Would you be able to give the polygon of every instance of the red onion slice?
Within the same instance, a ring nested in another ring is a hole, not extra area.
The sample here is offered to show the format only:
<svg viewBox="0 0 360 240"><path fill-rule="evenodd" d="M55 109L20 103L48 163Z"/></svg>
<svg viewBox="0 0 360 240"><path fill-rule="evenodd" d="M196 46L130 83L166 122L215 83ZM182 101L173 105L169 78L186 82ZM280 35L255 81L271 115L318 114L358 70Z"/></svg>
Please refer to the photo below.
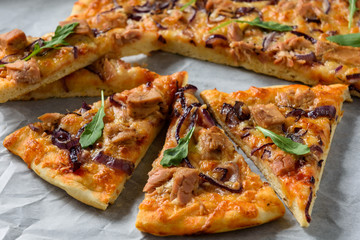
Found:
<svg viewBox="0 0 360 240"><path fill-rule="evenodd" d="M323 4L324 6L324 13L327 14L328 14L331 8L331 4L329 0L324 0Z"/></svg>
<svg viewBox="0 0 360 240"><path fill-rule="evenodd" d="M128 175L130 176L132 173L135 167L134 163L130 161L122 159L115 158L107 155L102 151L95 156L94 161L106 165L107 167L123 171L124 172Z"/></svg>
<svg viewBox="0 0 360 240"><path fill-rule="evenodd" d="M340 65L334 70L336 74L338 72L343 68L343 65Z"/></svg>
<svg viewBox="0 0 360 240"><path fill-rule="evenodd" d="M313 44L316 44L317 40L306 34L301 32L295 31L291 31L291 33L297 36L301 37L301 36L305 38L305 39L309 41Z"/></svg>
<svg viewBox="0 0 360 240"><path fill-rule="evenodd" d="M262 46L262 51L266 51L270 45L274 38L278 33L276 32L271 32L270 34L266 35L263 41Z"/></svg>
<svg viewBox="0 0 360 240"><path fill-rule="evenodd" d="M316 108L312 111L308 112L308 117L316 119L316 118L321 117L327 117L331 119L335 118L336 114L336 109L335 107L330 105L325 105L327 106L321 106Z"/></svg>
<svg viewBox="0 0 360 240"><path fill-rule="evenodd" d="M356 83L360 81L360 73L356 73L354 74L346 75L346 78L351 84Z"/></svg>
<svg viewBox="0 0 360 240"><path fill-rule="evenodd" d="M251 155L252 157L255 153L256 152L268 146L270 146L274 144L275 143L265 143L267 144L263 144L262 146L255 148L251 151Z"/></svg>
<svg viewBox="0 0 360 240"><path fill-rule="evenodd" d="M312 52L308 54L295 54L296 59L300 60L304 60L309 63L312 63L317 61L316 56L314 53L315 52Z"/></svg>
<svg viewBox="0 0 360 240"><path fill-rule="evenodd" d="M209 48L213 48L213 45L227 45L228 43L227 44L227 39L224 35L218 34L214 34L209 36L205 43L205 47Z"/></svg>

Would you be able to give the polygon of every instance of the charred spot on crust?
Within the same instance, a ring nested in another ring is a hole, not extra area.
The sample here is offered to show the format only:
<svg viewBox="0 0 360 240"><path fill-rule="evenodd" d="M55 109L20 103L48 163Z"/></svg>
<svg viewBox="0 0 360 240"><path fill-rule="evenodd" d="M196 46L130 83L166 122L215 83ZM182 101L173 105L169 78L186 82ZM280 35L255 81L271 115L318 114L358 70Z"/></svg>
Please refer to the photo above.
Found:
<svg viewBox="0 0 360 240"><path fill-rule="evenodd" d="M310 192L307 203L305 208L305 212L306 220L309 224L311 221L311 217L309 213L310 206L312 201L313 190L311 186L310 188Z"/></svg>

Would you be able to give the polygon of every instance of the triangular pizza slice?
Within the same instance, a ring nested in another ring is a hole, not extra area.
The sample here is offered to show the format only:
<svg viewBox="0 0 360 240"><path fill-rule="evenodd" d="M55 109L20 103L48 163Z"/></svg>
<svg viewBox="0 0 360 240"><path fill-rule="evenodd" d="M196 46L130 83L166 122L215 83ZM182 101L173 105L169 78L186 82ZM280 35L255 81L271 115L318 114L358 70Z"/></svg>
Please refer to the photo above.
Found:
<svg viewBox="0 0 360 240"><path fill-rule="evenodd" d="M3 144L9 150L22 158L35 173L48 182L63 189L70 195L84 203L102 209L106 209L109 203L113 203L121 192L126 181L145 154L148 148L157 135L166 119L177 89L188 80L186 72L180 72L169 76L163 76L133 89L114 94L104 101L100 101L90 105L84 104L80 109L66 114L48 113L38 118L43 122L33 123L18 130L6 137Z"/></svg>
<svg viewBox="0 0 360 240"><path fill-rule="evenodd" d="M318 85L312 88L302 85L276 86L264 88L251 87L248 91L240 91L228 94L214 90L202 91L201 96L209 106L212 113L217 121L255 164L264 175L278 194L282 198L301 226L305 227L309 226L312 211L332 139L335 129L343 114L341 109L344 100L350 100L348 86L339 84L326 86Z"/></svg>
<svg viewBox="0 0 360 240"><path fill-rule="evenodd" d="M254 226L268 222L283 216L285 210L283 205L269 185L263 182L257 174L253 173L241 155L236 152L233 144L221 129L215 125L205 106L200 104L194 95L196 88L190 84L178 91L172 118L163 149L153 164L153 168L149 174L149 179L144 188L145 198L139 207L139 211L136 222L136 226L139 230L160 236L171 235L184 235L200 233L212 233L230 231Z"/></svg>
<svg viewBox="0 0 360 240"><path fill-rule="evenodd" d="M103 90L105 95L109 95L126 90L131 89L145 83L150 82L159 77L158 74L147 69L137 66L132 67L129 63L126 63L119 58L107 57L103 57L92 64L86 67L76 71L61 79L46 85L42 86L35 90L20 96L12 100L36 100L49 98L82 97L100 96L100 90Z"/></svg>

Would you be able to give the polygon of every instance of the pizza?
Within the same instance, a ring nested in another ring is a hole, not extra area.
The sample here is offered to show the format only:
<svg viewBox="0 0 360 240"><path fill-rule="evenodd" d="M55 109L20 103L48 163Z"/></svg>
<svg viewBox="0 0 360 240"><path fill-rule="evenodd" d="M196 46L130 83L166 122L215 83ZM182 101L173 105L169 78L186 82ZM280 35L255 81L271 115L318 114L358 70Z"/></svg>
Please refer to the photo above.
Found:
<svg viewBox="0 0 360 240"><path fill-rule="evenodd" d="M209 114L205 105L201 105L194 95L196 88L190 84L176 92L177 97L174 103L172 117L163 149L153 164L153 168L149 173L149 178L144 188L145 198L139 207L139 211L136 222L136 226L139 230L160 236L171 235L182 235L223 232L255 226L271 221L280 217L285 213L284 207L272 188L261 180L260 176L251 171L241 155L235 151L234 145L221 129L217 127ZM182 154L177 159L169 158Z"/></svg>
<svg viewBox="0 0 360 240"><path fill-rule="evenodd" d="M79 0L74 6L71 18L85 19L90 25L95 26L97 21L109 15L114 16L116 11L124 12L130 24L140 24L145 32L156 32L161 45L160 50L231 66L240 66L253 71L291 81L298 81L309 85L342 83L350 85L352 95L360 96L360 64L359 60L360 52L359 47L345 45L355 35L349 36L345 35L359 32L358 23L360 14L350 12L349 1L342 0L322 1L309 0L243 1L219 0L190 0L168 1L143 0L125 1ZM331 37L346 38L341 42L334 40L330 41ZM111 29L108 23L107 27L98 26L107 29Z"/></svg>
<svg viewBox="0 0 360 240"><path fill-rule="evenodd" d="M168 76L162 76L136 88L112 95L104 101L96 102L91 105L84 103L80 109L66 114L54 113L47 113L39 117L41 122L30 124L18 130L6 137L3 143L8 150L22 158L35 173L48 182L64 190L71 196L84 203L97 208L105 210L109 204L114 202L122 190L126 181L131 175L135 168L143 157L165 121L174 98L175 93L179 87L186 83L187 75L184 71Z"/></svg>
<svg viewBox="0 0 360 240"><path fill-rule="evenodd" d="M72 18L72 19L60 22L55 32L51 34L47 34L40 38L27 37L24 32L18 29L0 35L0 102L4 102L34 90L42 86L60 79L75 71L85 67L91 64L105 55L110 55L118 57L133 55L141 53L148 53L153 50L157 49L157 33L143 31L140 24L135 26L130 24L125 25L124 21L117 19L113 24L111 30L99 33L88 24L86 20ZM108 19L99 19L99 23L108 23Z"/></svg>
<svg viewBox="0 0 360 240"><path fill-rule="evenodd" d="M234 141L256 165L264 175L276 192L282 198L301 226L308 227L311 220L311 214L331 143L336 127L343 114L341 109L344 100L350 100L350 96L346 85L337 84L333 85L318 85L312 88L302 85L276 86L264 88L251 87L248 91L240 91L228 94L216 90L207 90L200 93L203 100L210 106L210 110L217 121ZM303 148L307 151L296 152L290 145L296 145L296 148Z"/></svg>
<svg viewBox="0 0 360 240"><path fill-rule="evenodd" d="M159 77L159 75L144 68L138 66L134 67L118 58L108 57L103 57L92 64L82 69L76 71L68 75L61 79L46 85L42 86L35 90L20 96L13 100L36 100L54 97L61 98L86 96L91 97L96 96L100 96L100 90L104 91L105 95L109 95L126 90L131 89L145 83L150 82Z"/></svg>

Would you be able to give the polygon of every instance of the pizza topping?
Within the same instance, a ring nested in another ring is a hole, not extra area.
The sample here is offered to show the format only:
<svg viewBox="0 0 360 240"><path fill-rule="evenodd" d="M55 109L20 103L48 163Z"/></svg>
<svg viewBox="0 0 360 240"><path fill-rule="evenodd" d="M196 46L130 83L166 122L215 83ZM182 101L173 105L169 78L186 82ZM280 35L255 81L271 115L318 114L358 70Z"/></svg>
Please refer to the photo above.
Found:
<svg viewBox="0 0 360 240"><path fill-rule="evenodd" d="M356 3L358 1L354 0L349 0L349 10L348 23L349 21L348 26L349 30L350 29L352 25L353 19L353 17L355 13L358 9L357 10Z"/></svg>
<svg viewBox="0 0 360 240"><path fill-rule="evenodd" d="M265 137L270 137L274 144L284 151L290 153L297 155L302 155L306 154L310 152L310 148L306 145L292 141L292 140L283 136L277 134L267 129L265 129L259 126L256 126L256 130L257 129L263 133Z"/></svg>
<svg viewBox="0 0 360 240"><path fill-rule="evenodd" d="M89 20L89 22L91 26L99 31L108 31L114 28L124 28L126 25L127 16L124 12L118 11L116 10L119 8L114 8L110 11L107 11L100 13Z"/></svg>
<svg viewBox="0 0 360 240"><path fill-rule="evenodd" d="M231 23L228 27L227 35L229 40L232 41L241 41L243 38L243 31L242 31L237 23Z"/></svg>
<svg viewBox="0 0 360 240"><path fill-rule="evenodd" d="M104 131L104 136L105 136L110 139L111 142L115 144L124 143L130 140L136 140L137 138L137 134L135 129L130 128L126 128L117 123L109 123L105 126Z"/></svg>
<svg viewBox="0 0 360 240"><path fill-rule="evenodd" d="M223 189L224 189L232 193L238 193L242 192L243 188L241 183L236 182L234 185L238 185L238 187L237 188L233 188L226 185L222 182L218 181L203 173L200 173L199 176L204 180L210 183L211 184Z"/></svg>
<svg viewBox="0 0 360 240"><path fill-rule="evenodd" d="M18 60L12 63L10 63L6 65L9 78L16 81L18 83L24 83L33 84L38 83L41 79L41 74L39 66L36 60L35 59L31 59L31 60L27 62L23 60Z"/></svg>
<svg viewBox="0 0 360 240"><path fill-rule="evenodd" d="M268 143L264 144L262 146L258 147L257 147L251 150L251 157L253 155L260 150L267 147L268 146L270 146L274 144L275 143Z"/></svg>
<svg viewBox="0 0 360 240"><path fill-rule="evenodd" d="M270 165L274 172L277 176L281 176L288 173L289 172L295 170L296 166L296 161L292 156L288 155L278 154L271 163Z"/></svg>
<svg viewBox="0 0 360 240"><path fill-rule="evenodd" d="M242 102L240 102L236 101L233 107L230 104L224 103L221 110L221 114L227 115L226 116L225 122L230 128L234 127L242 121L250 119L250 111L248 107Z"/></svg>
<svg viewBox="0 0 360 240"><path fill-rule="evenodd" d="M93 36L93 33L88 24L86 20L80 19L74 19L67 21L63 21L59 23L59 26L63 27L63 26L74 23L78 23L78 24L74 30L74 33L77 34L84 35Z"/></svg>
<svg viewBox="0 0 360 240"><path fill-rule="evenodd" d="M317 42L317 40L310 36L304 33L296 31L291 31L291 33L299 37L303 37L307 40L311 42L312 44L316 44Z"/></svg>
<svg viewBox="0 0 360 240"><path fill-rule="evenodd" d="M351 33L353 34L335 35L331 35L328 37L326 39L332 42L334 42L340 45L345 46L360 47L360 33Z"/></svg>
<svg viewBox="0 0 360 240"><path fill-rule="evenodd" d="M76 138L72 138L70 133L63 129L62 128L58 128L52 132L52 136L51 140L54 145L61 149L64 149L69 150L74 147L78 145L79 141L80 140Z"/></svg>
<svg viewBox="0 0 360 240"><path fill-rule="evenodd" d="M160 162L161 165L167 167L176 166L180 164L184 158L186 158L188 154L188 146L191 138L195 129L195 127L191 127L193 128L187 133L185 137L180 139L177 146L173 148L166 149L163 154L163 157Z"/></svg>
<svg viewBox="0 0 360 240"><path fill-rule="evenodd" d="M233 162L231 162L219 166L214 169L214 172L219 171L223 172L222 173L222 175L219 180L223 182L228 182L226 181L235 182L239 181L239 168L237 164Z"/></svg>
<svg viewBox="0 0 360 240"><path fill-rule="evenodd" d="M101 106L96 114L91 121L91 122L86 125L80 137L80 143L82 148L86 148L94 144L102 135L104 124L103 119L105 115L104 108L104 94L102 90L101 92Z"/></svg>
<svg viewBox="0 0 360 240"><path fill-rule="evenodd" d="M277 34L279 33L275 32L271 32L271 33L265 36L263 40L262 47L262 51L266 51L269 47L272 42Z"/></svg>
<svg viewBox="0 0 360 240"><path fill-rule="evenodd" d="M171 179L173 175L176 170L175 168L159 168L155 171L153 171L149 172L149 178L146 184L143 189L144 192L151 192L155 190L158 187L162 185L166 182Z"/></svg>
<svg viewBox="0 0 360 240"><path fill-rule="evenodd" d="M210 35L205 42L205 46L208 48L213 48L215 46L227 46L228 44L227 38L223 35L217 34L212 34L214 35Z"/></svg>
<svg viewBox="0 0 360 240"><path fill-rule="evenodd" d="M27 44L27 40L26 36L24 32L18 29L15 29L7 33L1 34L0 35L0 50L4 50L7 55L12 54L14 54L25 48Z"/></svg>
<svg viewBox="0 0 360 240"><path fill-rule="evenodd" d="M316 55L321 57L325 60L331 60L335 61L339 63L342 63L354 65L360 65L360 50L356 48L345 46L340 46L336 44L332 43L319 41L316 45L315 49L315 53ZM359 35L359 41L360 39L360 33Z"/></svg>
<svg viewBox="0 0 360 240"><path fill-rule="evenodd" d="M286 117L291 116L300 116L305 115L305 111L301 109L296 109L297 106L298 107L307 108L312 105L313 102L316 96L314 92L309 88L305 90L303 89L298 89L295 91L291 89L291 90L284 92L279 93L276 97L276 99L280 105L293 107L295 108L291 112L286 115Z"/></svg>
<svg viewBox="0 0 360 240"><path fill-rule="evenodd" d="M323 117L327 117L331 119L335 118L336 114L336 108L334 106L330 105L328 106L321 106L316 108L312 111L308 112L308 117L313 118Z"/></svg>
<svg viewBox="0 0 360 240"><path fill-rule="evenodd" d="M135 167L134 163L130 161L122 159L115 158L107 155L102 151L101 151L95 156L94 161L103 164L111 168L123 171L124 172L128 175L130 176L132 173Z"/></svg>
<svg viewBox="0 0 360 240"><path fill-rule="evenodd" d="M57 113L47 113L37 118L46 124L51 125L57 125L64 116L63 114Z"/></svg>
<svg viewBox="0 0 360 240"><path fill-rule="evenodd" d="M228 148L232 149L232 144L224 134L218 127L214 126L208 129L202 128L199 132L198 142L199 142L198 146L200 151L201 159L212 160L220 160L222 156Z"/></svg>
<svg viewBox="0 0 360 240"><path fill-rule="evenodd" d="M181 205L185 205L187 203L191 200L193 195L193 191L198 188L199 180L199 171L195 169L185 168L178 168L174 174L173 179L172 192L171 190L170 199L171 201L175 199L179 200L178 201Z"/></svg>
<svg viewBox="0 0 360 240"><path fill-rule="evenodd" d="M198 112L198 121L199 121L201 126L205 128L209 128L215 125L215 123L214 121L207 110L207 109L202 108L200 112Z"/></svg>
<svg viewBox="0 0 360 240"><path fill-rule="evenodd" d="M257 124L265 128L273 127L274 126L283 124L285 122L285 118L274 104L271 104L273 103L265 105L261 104L255 105L251 108L251 114Z"/></svg>
<svg viewBox="0 0 360 240"><path fill-rule="evenodd" d="M154 88L149 89L151 90L147 90L143 92L137 91L130 94L127 99L127 111L129 115L130 116L134 118L143 118L160 109L160 108L159 104L163 102L163 98L161 94Z"/></svg>
<svg viewBox="0 0 360 240"><path fill-rule="evenodd" d="M311 186L310 188L310 192L307 203L305 209L305 214L307 222L310 223L311 221L311 217L309 211L310 211L310 207L312 200L313 194L313 190Z"/></svg>

